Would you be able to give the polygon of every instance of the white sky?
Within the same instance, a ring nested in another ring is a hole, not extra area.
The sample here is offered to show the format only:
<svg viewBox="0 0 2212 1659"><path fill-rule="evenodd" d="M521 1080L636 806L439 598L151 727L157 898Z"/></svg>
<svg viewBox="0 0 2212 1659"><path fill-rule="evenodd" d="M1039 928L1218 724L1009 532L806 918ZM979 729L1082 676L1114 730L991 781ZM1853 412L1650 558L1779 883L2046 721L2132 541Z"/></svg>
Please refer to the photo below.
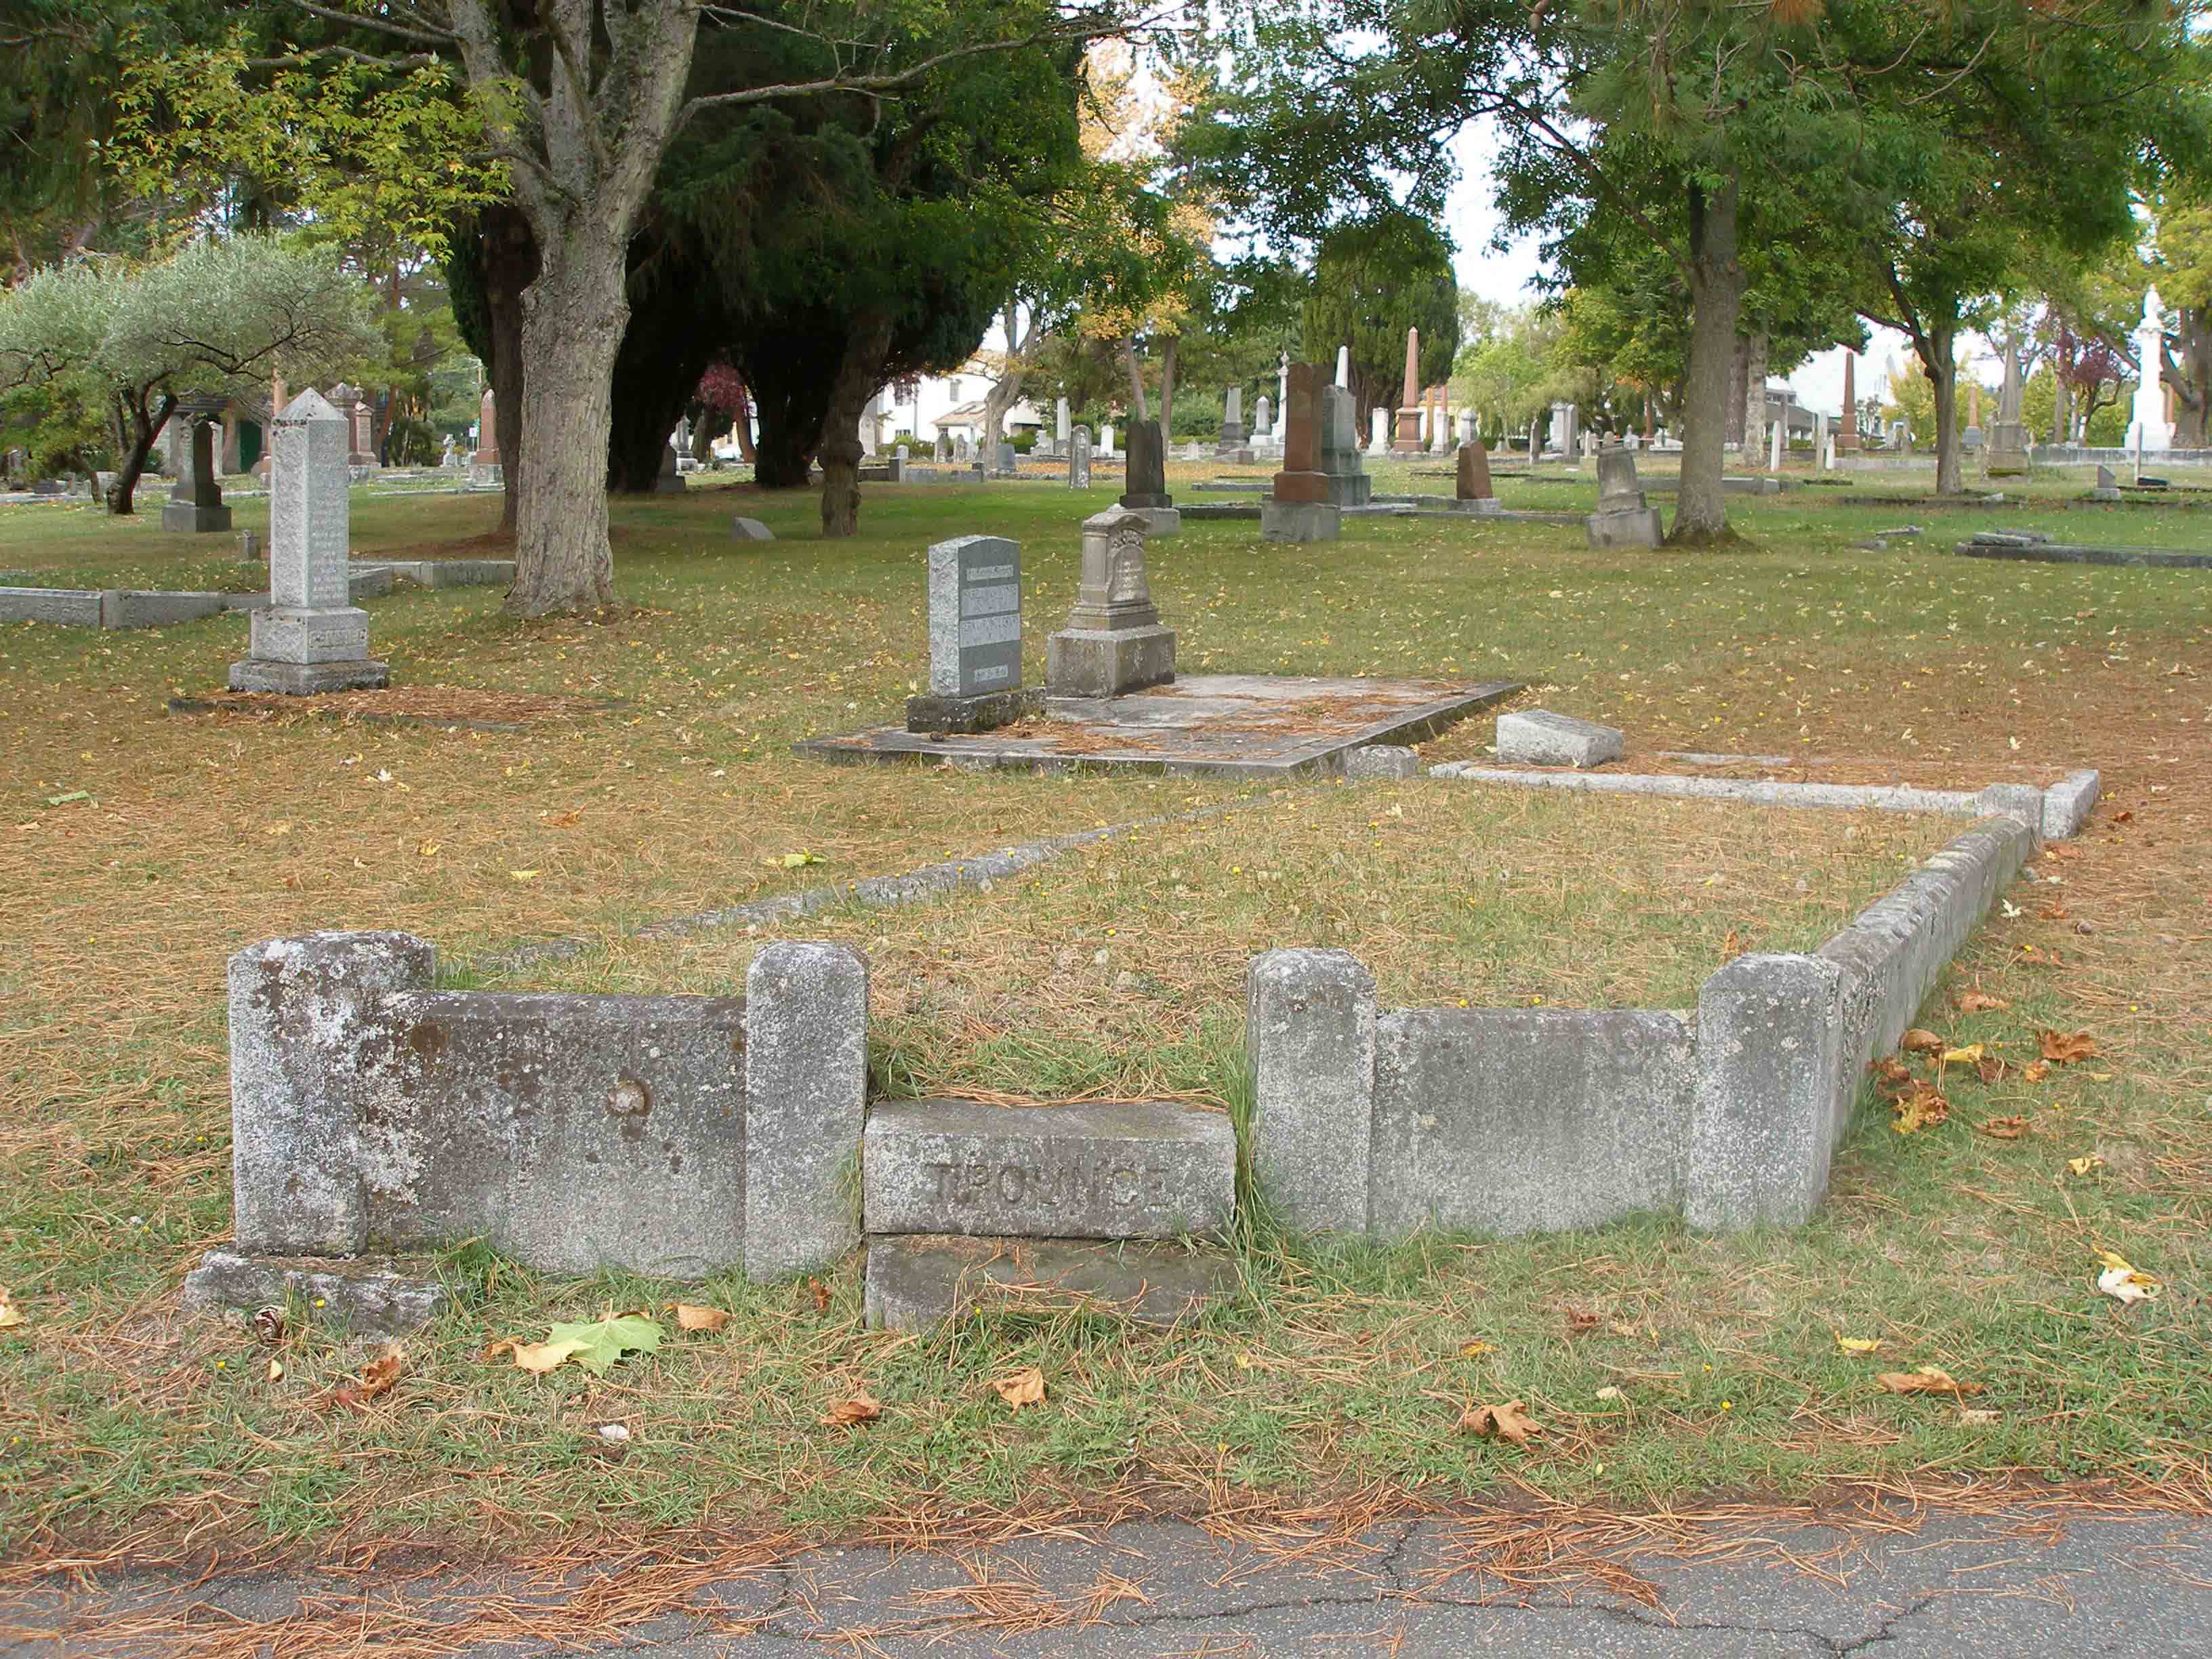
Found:
<svg viewBox="0 0 2212 1659"><path fill-rule="evenodd" d="M1498 222L1485 157L1495 142L1486 123L1464 128L1451 145L1461 174L1446 204L1445 225L1456 246L1455 267L1460 286L1496 301L1516 302L1538 297L1534 284L1543 264L1537 238L1518 238L1502 253L1491 246ZM1813 357L1786 378L1807 408L1834 416L1841 413L1844 353L1839 348ZM1906 337L1892 331L1876 329L1856 370L1856 390L1862 399L1885 385L1887 367L1909 368L1912 361ZM1992 390L2002 378L1998 366L1978 336L1968 342L1977 354L1966 369Z"/></svg>

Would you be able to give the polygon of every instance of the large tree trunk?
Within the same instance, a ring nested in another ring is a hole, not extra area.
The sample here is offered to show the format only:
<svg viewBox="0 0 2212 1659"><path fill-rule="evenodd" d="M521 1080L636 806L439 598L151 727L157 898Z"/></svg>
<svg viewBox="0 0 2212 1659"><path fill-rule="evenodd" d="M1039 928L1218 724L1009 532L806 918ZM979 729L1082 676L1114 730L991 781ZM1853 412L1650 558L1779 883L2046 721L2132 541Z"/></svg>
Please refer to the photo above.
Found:
<svg viewBox="0 0 2212 1659"><path fill-rule="evenodd" d="M1161 362L1160 407L1159 418L1164 456L1170 441L1170 421L1179 345L1179 336L1169 335L1163 346Z"/></svg>
<svg viewBox="0 0 2212 1659"><path fill-rule="evenodd" d="M611 380L629 312L625 285L624 238L613 235L588 203L572 206L562 242L541 249L543 269L524 295L523 354L530 367L522 391L522 458L519 469L501 453L509 478L520 475L516 584L507 595L507 610L524 617L607 604L613 599L605 471L611 424Z"/></svg>
<svg viewBox="0 0 2212 1659"><path fill-rule="evenodd" d="M2185 307L2179 309L2177 337L2179 354L2167 353L2164 373L2175 394L2175 428L2172 442L2176 448L2205 447L2212 422L2208 422L2208 403L2212 403L2212 313L2201 307Z"/></svg>
<svg viewBox="0 0 2212 1659"><path fill-rule="evenodd" d="M1739 334L1732 343L1728 392L1729 408L1723 442L1742 446L1745 439L1744 422L1748 379L1749 341Z"/></svg>
<svg viewBox="0 0 2212 1659"><path fill-rule="evenodd" d="M173 394L165 392L149 406L145 394L117 398L126 441L120 446L118 471L106 493L106 505L112 516L125 516L135 514L134 491L142 477L155 444L178 402Z"/></svg>
<svg viewBox="0 0 2212 1659"><path fill-rule="evenodd" d="M1143 383L1140 366L1135 353L1134 337L1126 337L1120 343L1120 349L1130 384L1132 397L1131 409L1133 421L1143 421L1150 419L1148 400Z"/></svg>
<svg viewBox="0 0 2212 1659"><path fill-rule="evenodd" d="M860 507L858 471L863 451L857 428L861 414L880 385L895 319L886 309L863 313L854 319L830 388L829 405L823 421L820 453L823 471L821 515L824 538L847 538L857 533Z"/></svg>
<svg viewBox="0 0 2212 1659"><path fill-rule="evenodd" d="M2069 442L2071 433L2071 392L2066 380L2056 374L2054 367L2054 392L2051 441L2055 445Z"/></svg>
<svg viewBox="0 0 2212 1659"><path fill-rule="evenodd" d="M1717 191L1709 191L1694 178L1686 185L1692 315L1677 510L1669 543L1696 544L1728 538L1723 472L1723 447L1731 401L1730 392L1737 332L1746 280L1737 248L1738 185L1731 174Z"/></svg>
<svg viewBox="0 0 2212 1659"><path fill-rule="evenodd" d="M1765 387L1769 352L1769 336L1763 331L1742 337L1743 358L1745 407L1741 442L1747 465L1754 470L1765 467L1768 450Z"/></svg>
<svg viewBox="0 0 2212 1659"><path fill-rule="evenodd" d="M1937 495L1957 495L1964 493L1960 428L1957 416L1957 374L1955 347L1958 322L1955 314L1929 318L1926 325L1927 356L1923 371L1934 390L1937 466L1936 489Z"/></svg>
<svg viewBox="0 0 2212 1659"><path fill-rule="evenodd" d="M539 258L535 239L524 216L510 206L496 205L485 210L482 222L483 282L491 334L491 357L487 368L495 402L494 438L499 451L503 483L502 530L514 532L518 521L524 387L524 295L538 274Z"/></svg>

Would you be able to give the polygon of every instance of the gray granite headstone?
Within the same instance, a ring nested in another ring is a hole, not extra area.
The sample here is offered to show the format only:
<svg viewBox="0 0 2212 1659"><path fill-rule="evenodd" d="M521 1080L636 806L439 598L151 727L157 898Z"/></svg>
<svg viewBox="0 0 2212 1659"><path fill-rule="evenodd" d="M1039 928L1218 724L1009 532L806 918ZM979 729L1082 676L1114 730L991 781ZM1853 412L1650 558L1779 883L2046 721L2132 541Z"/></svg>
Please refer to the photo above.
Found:
<svg viewBox="0 0 2212 1659"><path fill-rule="evenodd" d="M1020 545L1006 538L973 534L939 543L927 550L930 679L927 693L908 700L908 730L922 732L963 733L992 730L1035 712L1038 696L1023 690Z"/></svg>
<svg viewBox="0 0 2212 1659"><path fill-rule="evenodd" d="M231 527L231 511L223 502L214 465L212 428L205 421L189 419L189 441L179 447L184 451L179 478L161 511L161 528L168 532L194 533L228 532Z"/></svg>
<svg viewBox="0 0 2212 1659"><path fill-rule="evenodd" d="M228 682L232 690L278 691L295 695L384 686L389 683L388 666L368 657L367 615L349 604L348 422L313 388L301 392L272 423L270 605L251 614L249 657L231 665Z"/></svg>

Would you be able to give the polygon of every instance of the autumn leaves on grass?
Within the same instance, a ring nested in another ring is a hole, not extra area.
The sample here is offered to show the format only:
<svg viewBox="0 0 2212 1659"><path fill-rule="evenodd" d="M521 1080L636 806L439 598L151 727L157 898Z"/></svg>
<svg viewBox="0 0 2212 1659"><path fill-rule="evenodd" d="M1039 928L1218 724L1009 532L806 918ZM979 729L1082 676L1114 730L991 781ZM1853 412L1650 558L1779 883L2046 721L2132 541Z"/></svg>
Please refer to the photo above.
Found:
<svg viewBox="0 0 2212 1659"><path fill-rule="evenodd" d="M1880 1058L1870 1064L1877 1091L1888 1101L1893 1114L1892 1127L1899 1135L1911 1135L1948 1121L1952 1103L1942 1089L1948 1067L1966 1067L1986 1086L2005 1082L2016 1073L2012 1062L1989 1052L1990 1045L1982 1041L1954 1046L1933 1031L1917 1027L1904 1033L1898 1054ZM2096 1039L2086 1030L2070 1034L2042 1028L2036 1030L2039 1058L2016 1070L2021 1079L2032 1085L2045 1081L2054 1067L2092 1058L2100 1053ZM2021 1139L2033 1127L2024 1114L1986 1119L1978 1126L1982 1133L1999 1140ZM1962 1015L2006 1010L2008 1003L1976 989L1962 995L1959 1006ZM1913 1070L1913 1058L1934 1063L1933 1075L1923 1076Z"/></svg>

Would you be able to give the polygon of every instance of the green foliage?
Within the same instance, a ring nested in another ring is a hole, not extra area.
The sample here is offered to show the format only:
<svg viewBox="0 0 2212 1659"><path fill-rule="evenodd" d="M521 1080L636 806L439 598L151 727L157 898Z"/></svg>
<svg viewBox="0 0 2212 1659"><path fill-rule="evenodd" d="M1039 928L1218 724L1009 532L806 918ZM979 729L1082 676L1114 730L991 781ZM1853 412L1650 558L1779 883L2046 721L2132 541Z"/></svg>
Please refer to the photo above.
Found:
<svg viewBox="0 0 2212 1659"><path fill-rule="evenodd" d="M1451 264L1451 243L1431 221L1409 214L1389 212L1335 229L1322 240L1315 263L1311 294L1303 310L1303 347L1306 360L1333 368L1339 348L1349 346L1351 387L1357 407L1397 406L1402 395L1408 328L1419 330L1418 385L1424 389L1449 377L1460 342L1460 296Z"/></svg>
<svg viewBox="0 0 2212 1659"><path fill-rule="evenodd" d="M1557 382L1553 359L1565 329L1558 314L1524 306L1498 316L1486 338L1463 349L1455 365L1449 385L1455 404L1476 409L1489 429L1492 423L1507 428L1519 426L1540 415L1553 397Z"/></svg>

